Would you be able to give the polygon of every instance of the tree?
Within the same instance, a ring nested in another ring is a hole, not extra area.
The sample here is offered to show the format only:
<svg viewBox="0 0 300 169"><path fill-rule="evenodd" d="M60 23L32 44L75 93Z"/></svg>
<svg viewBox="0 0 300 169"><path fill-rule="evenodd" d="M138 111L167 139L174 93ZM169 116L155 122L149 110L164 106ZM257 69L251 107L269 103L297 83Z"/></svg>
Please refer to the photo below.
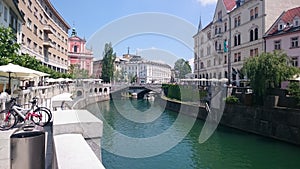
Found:
<svg viewBox="0 0 300 169"><path fill-rule="evenodd" d="M175 77L177 78L181 78L181 79L185 77L186 74L191 73L191 68L188 61L186 61L183 59L178 59L175 63L174 69L176 73Z"/></svg>
<svg viewBox="0 0 300 169"><path fill-rule="evenodd" d="M16 35L12 32L11 28L7 28L0 26L0 65L5 65L12 62L13 60L13 58L17 58L18 56L17 52L19 51L20 47L20 45L16 43L15 44Z"/></svg>
<svg viewBox="0 0 300 169"><path fill-rule="evenodd" d="M111 82L114 76L114 63L116 56L116 55L113 51L112 44L110 43L106 43L105 46L103 55L102 66L102 74L101 78L102 78L104 82Z"/></svg>
<svg viewBox="0 0 300 169"><path fill-rule="evenodd" d="M250 85L254 91L255 97L258 104L262 104L268 88L276 88L280 87L281 82L290 78L298 72L300 72L298 68L289 65L289 60L287 55L283 53L276 51L272 53L263 53L257 57L251 57L247 59L243 66L243 71L247 76L250 80Z"/></svg>

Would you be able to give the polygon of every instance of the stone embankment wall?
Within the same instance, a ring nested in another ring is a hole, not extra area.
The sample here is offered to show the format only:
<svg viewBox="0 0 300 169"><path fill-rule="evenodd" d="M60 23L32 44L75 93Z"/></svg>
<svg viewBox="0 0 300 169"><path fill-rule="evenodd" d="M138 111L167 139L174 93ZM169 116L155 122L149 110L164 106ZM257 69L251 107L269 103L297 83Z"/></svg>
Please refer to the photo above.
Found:
<svg viewBox="0 0 300 169"><path fill-rule="evenodd" d="M245 106L246 105L230 104L232 105L227 104L223 113L223 115L220 123L225 126L235 128L243 131L252 133L283 141L294 144L300 145L300 110L295 109L277 108ZM201 107L193 105L182 104L179 102L171 100L164 100L159 98L155 101L159 102L159 104L167 109L181 113L204 120L205 120L207 116L207 112L204 107Z"/></svg>
<svg viewBox="0 0 300 169"><path fill-rule="evenodd" d="M224 125L245 131L265 136L273 138L295 144L300 146L300 110L295 109L279 108L258 107L254 107L241 105L226 105L221 122Z"/></svg>

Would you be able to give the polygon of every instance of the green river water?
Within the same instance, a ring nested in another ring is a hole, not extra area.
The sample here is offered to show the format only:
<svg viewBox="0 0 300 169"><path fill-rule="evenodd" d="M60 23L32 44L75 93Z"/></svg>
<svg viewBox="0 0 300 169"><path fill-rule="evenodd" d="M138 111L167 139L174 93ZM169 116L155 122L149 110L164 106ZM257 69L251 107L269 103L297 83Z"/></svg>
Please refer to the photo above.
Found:
<svg viewBox="0 0 300 169"><path fill-rule="evenodd" d="M88 106L87 109L104 122L104 128L102 142L102 158L104 166L108 169L296 169L300 168L300 147L292 145L271 139L243 132L233 129L227 127L219 126L212 136L204 143L200 144L198 140L204 121L197 119L192 128L183 139L170 150L148 157L131 157L130 154L123 156L115 152L122 152L123 149L129 151L134 152L138 150L142 152L151 152L150 150L162 149L162 146L167 145L169 141L180 137L181 131L185 131L186 124L191 122L193 118L186 116L180 122L182 127L177 127L175 131L171 134L170 140L156 140L155 145L145 145L141 151L138 144L136 148L129 146L129 143L118 137L116 133L120 133L128 137L140 139L137 143L144 142L143 138L155 137L163 133L172 126L178 116L178 113L163 109L151 102L144 100L120 100L102 102ZM147 117L140 121L132 120L131 114L135 116ZM157 118L153 119L147 114L157 114ZM119 112L128 112L125 115Z"/></svg>

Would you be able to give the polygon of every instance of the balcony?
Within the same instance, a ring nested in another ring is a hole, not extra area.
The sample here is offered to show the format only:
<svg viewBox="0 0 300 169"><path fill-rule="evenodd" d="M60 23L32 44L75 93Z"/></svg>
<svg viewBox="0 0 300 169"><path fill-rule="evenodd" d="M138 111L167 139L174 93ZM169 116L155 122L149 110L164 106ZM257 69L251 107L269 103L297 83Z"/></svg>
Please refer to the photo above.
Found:
<svg viewBox="0 0 300 169"><path fill-rule="evenodd" d="M216 49L216 52L219 54L221 54L225 51L222 49Z"/></svg>
<svg viewBox="0 0 300 169"><path fill-rule="evenodd" d="M43 29L44 33L49 34L53 34L54 30L53 32L53 29L51 25L44 25L44 28Z"/></svg>
<svg viewBox="0 0 300 169"><path fill-rule="evenodd" d="M221 32L217 32L214 36L214 38L222 37L223 33Z"/></svg>
<svg viewBox="0 0 300 169"><path fill-rule="evenodd" d="M52 48L53 47L52 42L48 39L49 40L44 40L43 45L45 48Z"/></svg>

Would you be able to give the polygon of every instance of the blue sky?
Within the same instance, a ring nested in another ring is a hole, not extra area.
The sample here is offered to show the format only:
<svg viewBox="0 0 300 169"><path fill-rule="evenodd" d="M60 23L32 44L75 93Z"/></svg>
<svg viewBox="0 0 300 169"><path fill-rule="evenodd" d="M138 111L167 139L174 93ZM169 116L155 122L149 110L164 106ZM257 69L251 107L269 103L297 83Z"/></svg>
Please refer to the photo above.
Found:
<svg viewBox="0 0 300 169"><path fill-rule="evenodd" d="M101 43L90 42L94 37L97 32L101 32L106 27L110 27L115 21L117 28L106 34L106 37L96 37L106 42L111 42L110 37L117 36L120 30L133 29L152 22L158 24L164 28L160 29L166 29L165 26L169 26L170 31L177 29L178 34L184 33L191 41L193 40L192 36L196 33L191 29L186 29L182 26L173 25L165 20L161 20L162 23L155 21L160 19L159 14L156 20L144 20L141 18L136 22L133 21L127 24L121 21L124 18L145 13L158 13L164 15L169 15L190 24L197 30L200 14L202 21L202 25L204 26L209 23L212 19L215 7L216 0L110 0L106 1L94 0L79 1L69 0L50 0L54 6L69 24L71 27L75 26L78 36L86 38L88 47L92 48L96 59L102 58L102 51L104 47ZM193 58L193 50L191 46L184 45L180 40L169 36L156 31L155 33L141 32L132 35L125 38L121 38L113 43L113 47L118 56L122 56L122 54L127 53L127 47L130 46L130 53L142 55L144 57L149 60L155 60L165 62L167 62L173 55L175 59L182 58L188 60ZM148 56L152 54L157 56ZM155 52L151 52L154 48ZM161 52L161 56L157 54ZM172 64L170 60L170 65Z"/></svg>

